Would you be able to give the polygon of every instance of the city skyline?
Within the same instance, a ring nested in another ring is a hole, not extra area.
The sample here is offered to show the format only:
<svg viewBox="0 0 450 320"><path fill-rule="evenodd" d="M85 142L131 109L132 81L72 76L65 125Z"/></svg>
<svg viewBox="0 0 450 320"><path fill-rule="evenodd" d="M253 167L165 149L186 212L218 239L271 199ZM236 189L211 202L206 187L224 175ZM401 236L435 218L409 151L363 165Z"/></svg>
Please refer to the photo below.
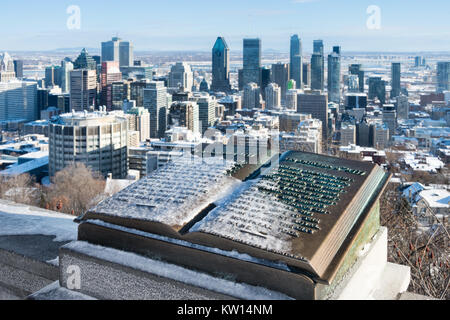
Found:
<svg viewBox="0 0 450 320"><path fill-rule="evenodd" d="M0 23L1 50L16 51L51 50L76 47L99 47L99 43L117 35L134 43L136 51L184 50L209 51L213 41L219 36L225 37L232 51L241 51L243 38L261 38L264 50L273 49L289 53L289 37L297 33L304 44L305 52L311 52L313 39L323 39L326 46L325 52L329 52L331 47L338 44L348 51L381 51L386 52L405 51L450 51L450 36L446 13L450 7L448 2L441 0L432 1L434 5L425 6L417 0L389 2L382 0L376 2L370 1L348 1L344 4L329 0L284 0L273 3L265 0L259 1L257 8L252 1L243 3L233 0L227 3L227 7L222 7L203 0L187 3L175 0L174 6L167 6L157 2L116 4L113 6L102 0L93 3L81 0L71 1L29 3L25 6L19 1L6 3L2 5L5 12L18 12L21 16L11 15L4 17ZM66 11L73 4L80 8L80 29L67 29L67 21L72 15ZM377 5L380 9L380 29L370 29L367 25L368 20L372 15L366 10L372 5ZM408 14L402 14L405 8L408 8Z"/></svg>

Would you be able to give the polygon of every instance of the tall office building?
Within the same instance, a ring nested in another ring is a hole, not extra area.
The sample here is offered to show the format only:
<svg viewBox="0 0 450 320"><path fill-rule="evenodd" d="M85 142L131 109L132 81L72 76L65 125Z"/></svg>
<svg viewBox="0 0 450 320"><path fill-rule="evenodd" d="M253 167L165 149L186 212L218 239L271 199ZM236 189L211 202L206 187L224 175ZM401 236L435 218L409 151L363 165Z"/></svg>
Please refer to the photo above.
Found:
<svg viewBox="0 0 450 320"><path fill-rule="evenodd" d="M201 129L199 125L199 107L197 103L193 101L185 101L181 102L177 102L172 104L170 108L169 116L171 125L177 127L184 127L193 132L194 133L199 133Z"/></svg>
<svg viewBox="0 0 450 320"><path fill-rule="evenodd" d="M127 110L126 116L128 121L128 131L132 131L139 132L139 141L141 142L145 141L150 138L150 115L148 110L142 107L135 107Z"/></svg>
<svg viewBox="0 0 450 320"><path fill-rule="evenodd" d="M314 40L313 47L313 54L311 60L311 89L316 90L324 90L325 72L324 51L323 40Z"/></svg>
<svg viewBox="0 0 450 320"><path fill-rule="evenodd" d="M395 135L397 127L397 113L395 109L395 106L391 104L388 104L383 106L383 110L382 115L383 119L383 123L388 127L389 131L389 140L391 140L393 135Z"/></svg>
<svg viewBox="0 0 450 320"><path fill-rule="evenodd" d="M14 65L14 70L17 79L23 79L24 76L23 71L23 61L21 60L15 60L13 61Z"/></svg>
<svg viewBox="0 0 450 320"><path fill-rule="evenodd" d="M409 118L410 105L408 99L408 97L404 95L399 95L396 99L396 105L397 115L398 119L408 120Z"/></svg>
<svg viewBox="0 0 450 320"><path fill-rule="evenodd" d="M259 87L261 84L261 39L244 39L243 42L243 87L251 83L256 83Z"/></svg>
<svg viewBox="0 0 450 320"><path fill-rule="evenodd" d="M213 91L230 92L231 90L229 69L230 67L230 55L229 57L230 50L224 38L219 36L216 41L212 50L212 79L211 90Z"/></svg>
<svg viewBox="0 0 450 320"><path fill-rule="evenodd" d="M249 83L249 84L245 86L244 90L243 99L243 108L246 109L257 109L261 107L261 93L260 89L256 83Z"/></svg>
<svg viewBox="0 0 450 320"><path fill-rule="evenodd" d="M187 92L191 92L192 90L194 80L193 75L191 68L187 63L183 62L179 62L173 65L169 74L169 88L181 88Z"/></svg>
<svg viewBox="0 0 450 320"><path fill-rule="evenodd" d="M279 86L281 93L281 102L284 106L286 98L287 86L288 84L290 71L289 70L289 64L279 63L275 64L273 64L271 70L271 82L275 83Z"/></svg>
<svg viewBox="0 0 450 320"><path fill-rule="evenodd" d="M298 94L297 108L297 112L305 114L311 114L312 118L320 120L322 123L322 133L325 140L328 135L328 96L319 91L309 91L307 92Z"/></svg>
<svg viewBox="0 0 450 320"><path fill-rule="evenodd" d="M335 46L332 53L328 57L328 89L329 101L337 103L340 103L341 99L341 58L340 47Z"/></svg>
<svg viewBox="0 0 450 320"><path fill-rule="evenodd" d="M399 63L392 63L391 70L391 77L392 81L391 86L391 98L395 98L399 96L401 92L401 64Z"/></svg>
<svg viewBox="0 0 450 320"><path fill-rule="evenodd" d="M29 82L13 79L7 82L0 82L0 121L8 121L21 120L32 121L38 119L37 96L37 82Z"/></svg>
<svg viewBox="0 0 450 320"><path fill-rule="evenodd" d="M297 89L301 89L303 82L303 65L302 50L302 46L301 39L296 35L292 35L290 43L290 74L289 78L296 81Z"/></svg>
<svg viewBox="0 0 450 320"><path fill-rule="evenodd" d="M450 62L438 62L437 65L437 93L442 93L445 91L449 91L450 85Z"/></svg>
<svg viewBox="0 0 450 320"><path fill-rule="evenodd" d="M101 58L102 62L109 61L114 61L119 62L119 67L126 67L133 66L134 64L133 44L128 41L124 41L117 37L113 37L111 41L102 42L102 54Z"/></svg>
<svg viewBox="0 0 450 320"><path fill-rule="evenodd" d="M214 125L216 118L216 112L217 100L215 100L215 97L207 95L202 97L197 100L197 102L199 109L199 117L201 134L204 134L208 129Z"/></svg>
<svg viewBox="0 0 450 320"><path fill-rule="evenodd" d="M74 62L74 69L80 69L97 70L97 64L95 60L94 60L92 56L91 57L85 48L83 48L80 54Z"/></svg>
<svg viewBox="0 0 450 320"><path fill-rule="evenodd" d="M112 101L112 95L111 84L122 81L122 74L120 71L119 62L115 61L104 61L102 63L100 79L101 93L101 104L111 109L113 104Z"/></svg>
<svg viewBox="0 0 450 320"><path fill-rule="evenodd" d="M167 117L168 113L167 96L167 89L162 81L153 81L148 83L144 91L143 103L144 107L150 112L150 138L162 138L167 130Z"/></svg>
<svg viewBox="0 0 450 320"><path fill-rule="evenodd" d="M102 112L97 112L89 113L80 112L61 115L58 121L49 123L49 173L52 176L74 162L83 163L94 171L100 173L105 177L111 173L114 179L125 179L128 173L127 152L128 133L127 130L127 119L123 115L109 114Z"/></svg>
<svg viewBox="0 0 450 320"><path fill-rule="evenodd" d="M359 92L363 93L365 88L364 89L365 81L365 73L362 69L362 65L360 64L351 64L349 67L349 74L352 75L358 76L359 84Z"/></svg>
<svg viewBox="0 0 450 320"><path fill-rule="evenodd" d="M303 85L309 87L310 89L311 85L311 63L303 63L303 72L302 77Z"/></svg>
<svg viewBox="0 0 450 320"><path fill-rule="evenodd" d="M266 101L265 109L268 110L276 109L281 107L281 89L278 84L274 83L271 83L266 87L265 92L265 98L266 96L265 103Z"/></svg>
<svg viewBox="0 0 450 320"><path fill-rule="evenodd" d="M80 69L78 70L74 70L70 72L70 106L71 110L80 111L86 110L90 110L90 107L95 105L97 93L97 75L95 70Z"/></svg>
<svg viewBox="0 0 450 320"><path fill-rule="evenodd" d="M67 93L70 92L70 72L74 69L74 65L73 64L69 58L65 58L61 63L61 81L60 86L63 93Z"/></svg>
<svg viewBox="0 0 450 320"><path fill-rule="evenodd" d="M383 105L386 101L386 81L382 80L382 78L380 77L370 77L369 80L369 99L373 99L378 98Z"/></svg>
<svg viewBox="0 0 450 320"><path fill-rule="evenodd" d="M14 70L14 62L11 58L9 54L6 52L0 54L0 82L7 82L13 79L15 79L16 75L15 71Z"/></svg>

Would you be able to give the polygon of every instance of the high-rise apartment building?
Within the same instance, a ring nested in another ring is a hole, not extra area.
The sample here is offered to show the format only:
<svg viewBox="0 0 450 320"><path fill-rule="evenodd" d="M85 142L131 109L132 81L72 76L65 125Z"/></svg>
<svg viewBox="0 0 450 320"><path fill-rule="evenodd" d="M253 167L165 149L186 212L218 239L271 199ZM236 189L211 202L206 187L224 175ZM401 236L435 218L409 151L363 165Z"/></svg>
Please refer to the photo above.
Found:
<svg viewBox="0 0 450 320"><path fill-rule="evenodd" d="M102 62L109 61L114 61L119 62L119 67L127 67L134 66L134 62L133 45L130 41L124 41L117 37L113 37L111 41L102 42L102 54L101 58Z"/></svg>
<svg viewBox="0 0 450 320"><path fill-rule="evenodd" d="M79 111L88 110L93 106L95 107L96 102L97 90L97 74L95 70L79 69L70 72L70 106L71 110Z"/></svg>
<svg viewBox="0 0 450 320"><path fill-rule="evenodd" d="M261 84L261 58L262 60L261 51L261 39L244 39L243 42L243 81L243 87L251 83L256 83L259 87Z"/></svg>
<svg viewBox="0 0 450 320"><path fill-rule="evenodd" d="M301 89L303 82L303 65L302 50L302 46L301 39L296 35L292 35L290 43L290 74L289 78L296 81L297 89Z"/></svg>
<svg viewBox="0 0 450 320"><path fill-rule="evenodd" d="M230 50L224 38L219 36L216 41L212 50L212 78L211 91L231 92L230 77L230 55Z"/></svg>

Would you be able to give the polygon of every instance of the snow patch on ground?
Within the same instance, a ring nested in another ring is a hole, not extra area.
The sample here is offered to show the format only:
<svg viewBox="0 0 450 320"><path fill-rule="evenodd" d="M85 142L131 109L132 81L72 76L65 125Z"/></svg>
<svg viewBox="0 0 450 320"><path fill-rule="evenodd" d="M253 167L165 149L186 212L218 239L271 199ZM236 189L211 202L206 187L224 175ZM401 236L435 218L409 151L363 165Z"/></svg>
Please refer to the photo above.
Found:
<svg viewBox="0 0 450 320"><path fill-rule="evenodd" d="M78 225L73 221L75 217L68 215L62 214L33 207L0 200L0 236L25 235L33 235L56 236L54 240L59 242L77 240Z"/></svg>

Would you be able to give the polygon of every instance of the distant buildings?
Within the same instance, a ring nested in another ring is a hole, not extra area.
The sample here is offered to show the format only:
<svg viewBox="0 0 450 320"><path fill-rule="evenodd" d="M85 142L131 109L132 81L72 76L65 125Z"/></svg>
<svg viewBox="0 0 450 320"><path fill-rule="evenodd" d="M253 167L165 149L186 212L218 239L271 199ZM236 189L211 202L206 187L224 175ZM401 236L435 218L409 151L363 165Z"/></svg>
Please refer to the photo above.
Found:
<svg viewBox="0 0 450 320"><path fill-rule="evenodd" d="M16 78L21 79L24 77L23 68L23 61L21 60L14 60L14 71L16 75Z"/></svg>
<svg viewBox="0 0 450 320"><path fill-rule="evenodd" d="M303 82L303 65L302 50L302 46L301 39L296 35L292 35L290 43L290 72L289 79L292 79L296 81L297 89L301 89Z"/></svg>
<svg viewBox="0 0 450 320"><path fill-rule="evenodd" d="M380 77L370 77L369 80L369 96L368 94L369 99L374 100L372 99L378 98L382 104L386 103L386 81L382 80L382 78Z"/></svg>
<svg viewBox="0 0 450 320"><path fill-rule="evenodd" d="M214 125L216 118L216 111L217 101L213 96L206 95L198 98L197 102L199 110L200 133L203 134L211 127Z"/></svg>
<svg viewBox="0 0 450 320"><path fill-rule="evenodd" d="M109 61L114 61L119 62L119 67L129 67L134 65L133 44L128 41L124 41L117 37L113 37L111 41L102 42L102 49L101 58L102 62Z"/></svg>
<svg viewBox="0 0 450 320"><path fill-rule="evenodd" d="M101 93L101 105L103 105L110 109L113 107L113 83L121 82L122 78L122 74L120 71L119 61L103 61L101 67L100 81Z"/></svg>
<svg viewBox="0 0 450 320"><path fill-rule="evenodd" d="M184 127L191 131L195 134L200 132L199 115L199 107L197 103L192 101L187 101L185 102L176 102L171 105L170 110L169 117L171 126L176 127Z"/></svg>
<svg viewBox="0 0 450 320"><path fill-rule="evenodd" d="M261 46L261 39L243 39L243 62L242 81L243 87L251 83L254 83L261 87L261 61L262 57Z"/></svg>
<svg viewBox="0 0 450 320"><path fill-rule="evenodd" d="M126 115L128 122L128 131L138 132L139 138L139 143L150 139L150 114L146 108L140 107L136 107L127 111Z"/></svg>
<svg viewBox="0 0 450 320"><path fill-rule="evenodd" d="M127 155L127 120L125 116L112 113L100 112L81 112L61 115L57 121L50 123L49 128L49 172L50 176L54 176L57 172L74 163L78 162L83 163L94 171L100 173L105 177L111 173L114 179L122 179L126 177L128 172Z"/></svg>
<svg viewBox="0 0 450 320"><path fill-rule="evenodd" d="M224 38L219 36L216 41L212 50L212 79L211 90L218 92L231 92L230 77L230 58L229 54L230 50Z"/></svg>
<svg viewBox="0 0 450 320"><path fill-rule="evenodd" d="M360 64L351 64L349 67L349 73L350 75L354 75L358 77L358 81L359 85L358 84L359 90L359 92L363 93L365 88L365 73L362 69L362 65Z"/></svg>
<svg viewBox="0 0 450 320"><path fill-rule="evenodd" d="M302 77L303 85L309 87L311 87L311 63L303 63L303 73Z"/></svg>
<svg viewBox="0 0 450 320"><path fill-rule="evenodd" d="M403 95L401 95L396 98L396 105L397 115L398 119L404 120L408 120L409 118L410 105L408 99L408 97Z"/></svg>

